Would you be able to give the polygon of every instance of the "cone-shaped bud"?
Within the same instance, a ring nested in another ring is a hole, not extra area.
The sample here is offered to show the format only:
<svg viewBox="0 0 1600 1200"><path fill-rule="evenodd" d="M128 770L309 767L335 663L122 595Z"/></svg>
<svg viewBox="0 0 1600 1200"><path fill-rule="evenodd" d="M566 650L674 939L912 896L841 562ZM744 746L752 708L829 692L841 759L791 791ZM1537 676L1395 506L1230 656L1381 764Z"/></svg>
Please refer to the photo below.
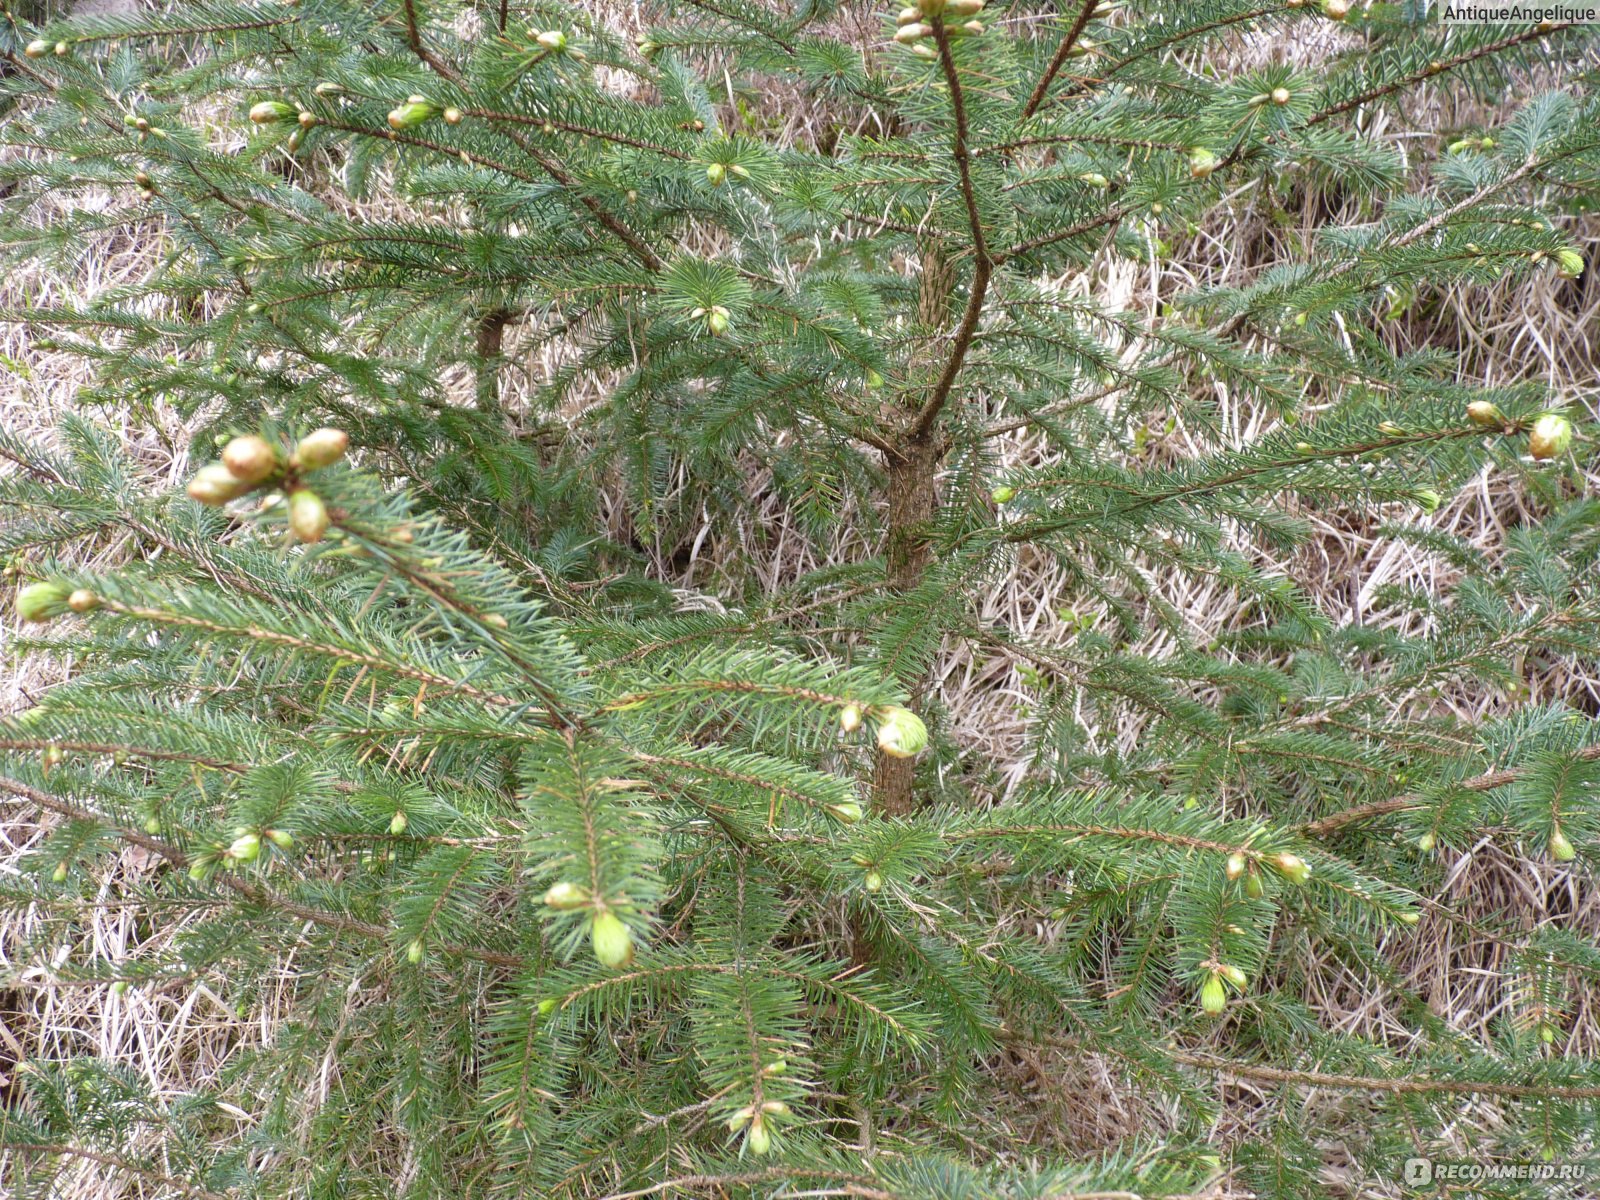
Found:
<svg viewBox="0 0 1600 1200"><path fill-rule="evenodd" d="M1260 873L1252 868L1248 873L1245 880L1245 893L1249 898L1258 899L1264 895L1265 889L1264 881Z"/></svg>
<svg viewBox="0 0 1600 1200"><path fill-rule="evenodd" d="M1236 988L1242 989L1248 985L1248 976L1241 968L1228 964L1218 966L1218 970L1223 977Z"/></svg>
<svg viewBox="0 0 1600 1200"><path fill-rule="evenodd" d="M1418 837L1416 844L1418 850L1424 853L1432 852L1436 848L1437 842L1437 835L1432 831L1427 831Z"/></svg>
<svg viewBox="0 0 1600 1200"><path fill-rule="evenodd" d="M1192 177L1199 179L1206 179L1220 164L1220 158L1207 147L1193 147L1188 154L1188 161Z"/></svg>
<svg viewBox="0 0 1600 1200"><path fill-rule="evenodd" d="M1556 1039L1557 1031L1553 1024L1542 1020L1538 1023L1537 1032L1540 1039L1545 1045L1553 1044Z"/></svg>
<svg viewBox="0 0 1600 1200"><path fill-rule="evenodd" d="M1312 867L1300 857L1292 853L1284 852L1274 857L1272 863L1275 869L1289 881L1298 885L1304 885L1309 879Z"/></svg>
<svg viewBox="0 0 1600 1200"><path fill-rule="evenodd" d="M564 32L557 30L547 30L537 34L535 40L539 46L552 53L558 53L565 49L567 42L567 36Z"/></svg>
<svg viewBox="0 0 1600 1200"><path fill-rule="evenodd" d="M928 732L924 723L916 714L905 708L894 705L879 719L877 734L879 749L890 757L905 758L913 757L926 747L928 740Z"/></svg>
<svg viewBox="0 0 1600 1200"><path fill-rule="evenodd" d="M863 719L863 708L858 704L851 703L846 705L841 713L839 722L841 731L845 733L852 733L860 727Z"/></svg>
<svg viewBox="0 0 1600 1200"><path fill-rule="evenodd" d="M424 944L421 939L414 939L407 945L407 961L414 965L420 963L424 957L425 949Z"/></svg>
<svg viewBox="0 0 1600 1200"><path fill-rule="evenodd" d="M424 100L420 101L412 100L393 109L388 113L387 121L392 130L401 131L413 128L427 121L437 114L439 110L432 104Z"/></svg>
<svg viewBox="0 0 1600 1200"><path fill-rule="evenodd" d="M80 588L72 591L67 600L68 607L75 613L85 613L93 611L99 606L100 601L96 593L89 589Z"/></svg>
<svg viewBox="0 0 1600 1200"><path fill-rule="evenodd" d="M16 597L16 606L19 617L28 622L43 622L61 614L71 594L71 590L63 583L47 581L27 585L19 590Z"/></svg>
<svg viewBox="0 0 1600 1200"><path fill-rule="evenodd" d="M324 427L316 430L302 438L297 445L294 454L295 464L302 468L309 470L326 467L340 460L346 452L349 442L348 435L341 429Z"/></svg>
<svg viewBox="0 0 1600 1200"><path fill-rule="evenodd" d="M1012 487L1005 485L1000 485L992 489L990 496L992 501L997 505L1003 505L1011 502L1016 497L1016 490Z"/></svg>
<svg viewBox="0 0 1600 1200"><path fill-rule="evenodd" d="M280 850L286 851L292 848L294 841L292 834L288 831L280 829L267 829L266 834L267 838Z"/></svg>
<svg viewBox="0 0 1600 1200"><path fill-rule="evenodd" d="M59 884L67 881L69 870L67 863L61 862L53 871L51 876L52 882Z"/></svg>
<svg viewBox="0 0 1600 1200"><path fill-rule="evenodd" d="M946 6L946 0L917 0L917 6L919 10L925 17L932 18L939 16L945 12Z"/></svg>
<svg viewBox="0 0 1600 1200"><path fill-rule="evenodd" d="M289 496L289 526L294 535L300 542L308 544L319 542L325 534L330 522L325 505L318 495L308 489L299 489Z"/></svg>
<svg viewBox="0 0 1600 1200"><path fill-rule="evenodd" d="M1469 420L1475 424L1487 428L1496 428L1503 427L1505 420L1504 415L1497 405L1488 401L1479 400L1469 403L1466 410Z"/></svg>
<svg viewBox="0 0 1600 1200"><path fill-rule="evenodd" d="M1585 260L1582 254L1574 249L1566 248L1557 252L1556 256L1558 276L1565 279L1576 279L1581 276L1585 268Z"/></svg>
<svg viewBox="0 0 1600 1200"><path fill-rule="evenodd" d="M228 851L229 856L243 862L250 862L259 857L261 846L261 839L259 835L253 832L247 832L237 837L230 845Z"/></svg>
<svg viewBox="0 0 1600 1200"><path fill-rule="evenodd" d="M1397 914L1397 919L1409 926L1414 926L1418 924L1420 920L1420 914L1413 911L1405 911Z"/></svg>
<svg viewBox="0 0 1600 1200"><path fill-rule="evenodd" d="M238 479L253 486L267 480L278 468L278 456L275 447L264 438L256 435L246 435L232 438L222 450L222 464Z"/></svg>
<svg viewBox="0 0 1600 1200"><path fill-rule="evenodd" d="M825 806L825 811L830 815L846 824L853 824L859 821L863 815L864 810L861 804L855 801L844 801L838 803Z"/></svg>
<svg viewBox="0 0 1600 1200"><path fill-rule="evenodd" d="M910 47L911 52L914 56L927 61L936 61L939 57L938 52L934 47L923 44L917 44Z"/></svg>
<svg viewBox="0 0 1600 1200"><path fill-rule="evenodd" d="M727 171L725 166L720 163L712 163L706 167L706 179L714 186L720 186L725 182Z"/></svg>
<svg viewBox="0 0 1600 1200"><path fill-rule="evenodd" d="M897 27L902 27L915 23L920 23L922 16L920 9L913 6L906 6L899 11L896 21Z"/></svg>
<svg viewBox="0 0 1600 1200"><path fill-rule="evenodd" d="M406 813L402 811L395 811L387 830L391 836L399 836L404 834L408 827L409 821Z"/></svg>
<svg viewBox="0 0 1600 1200"><path fill-rule="evenodd" d="M607 909L594 915L591 930L592 946L596 959L604 966L615 969L627 966L633 959L633 945L631 932L623 921Z"/></svg>
<svg viewBox="0 0 1600 1200"><path fill-rule="evenodd" d="M143 824L144 833L155 835L161 833L162 829L161 822L157 816L153 815L145 820Z"/></svg>
<svg viewBox="0 0 1600 1200"><path fill-rule="evenodd" d="M1242 854L1234 853L1228 857L1226 865L1226 876L1229 881L1236 881L1244 875L1247 867L1245 858Z"/></svg>
<svg viewBox="0 0 1600 1200"><path fill-rule="evenodd" d="M548 997L540 1000L537 1007L539 1016L547 1016L556 1009L557 1005L556 999Z"/></svg>
<svg viewBox="0 0 1600 1200"><path fill-rule="evenodd" d="M894 40L903 45L910 45L929 35L932 31L930 27L919 22L900 27L894 36Z"/></svg>
<svg viewBox="0 0 1600 1200"><path fill-rule="evenodd" d="M1576 856L1576 851L1572 843L1566 836L1560 826L1556 825L1552 829L1548 843L1551 856L1556 862L1571 862Z"/></svg>
<svg viewBox="0 0 1600 1200"><path fill-rule="evenodd" d="M316 84L313 90L317 96L326 98L342 94L344 90L341 84L330 81L323 81Z"/></svg>
<svg viewBox="0 0 1600 1200"><path fill-rule="evenodd" d="M1437 490L1425 488L1418 489L1411 493L1412 500L1422 509L1424 513L1431 514L1437 511L1441 504L1443 499L1441 495Z"/></svg>
<svg viewBox="0 0 1600 1200"><path fill-rule="evenodd" d="M1270 94L1270 98L1273 104L1280 107L1289 104L1292 98L1291 92L1285 87L1281 87L1274 88Z"/></svg>
<svg viewBox="0 0 1600 1200"><path fill-rule="evenodd" d="M766 1123L759 1113L752 1118L746 1136L746 1144L751 1153L756 1156L764 1156L771 1152L771 1136Z"/></svg>
<svg viewBox="0 0 1600 1200"><path fill-rule="evenodd" d="M880 872L872 870L866 873L863 879L863 888L870 893L877 893L881 890L884 881Z"/></svg>
<svg viewBox="0 0 1600 1200"><path fill-rule="evenodd" d="M707 329L713 336L724 336L730 328L730 314L726 308L719 306L714 306L707 315L706 320Z"/></svg>
<svg viewBox="0 0 1600 1200"><path fill-rule="evenodd" d="M249 109L249 118L253 123L264 125L297 118L298 110L294 105L281 101L268 100L257 103Z"/></svg>
<svg viewBox="0 0 1600 1200"><path fill-rule="evenodd" d="M1213 972L1207 978L1200 991L1200 1002L1202 1010L1209 1015L1219 1015L1225 1010L1227 998L1225 987L1221 976Z"/></svg>
<svg viewBox="0 0 1600 1200"><path fill-rule="evenodd" d="M35 39L28 43L24 51L25 56L31 59L42 58L53 51L53 43L43 39Z"/></svg>
<svg viewBox="0 0 1600 1200"><path fill-rule="evenodd" d="M463 119L463 113L459 108L452 106L444 108L442 115L444 121L451 126L459 125Z"/></svg>
<svg viewBox="0 0 1600 1200"><path fill-rule="evenodd" d="M945 20L964 19L976 16L984 10L984 0L947 0L944 12Z"/></svg>
<svg viewBox="0 0 1600 1200"><path fill-rule="evenodd" d="M126 994L129 989L129 983L125 980L117 980L112 983L110 988L111 994L119 996Z"/></svg>
<svg viewBox="0 0 1600 1200"><path fill-rule="evenodd" d="M543 902L548 906L559 911L572 911L589 906L591 899L589 891L580 885L563 881L552 885L544 895Z"/></svg>
<svg viewBox="0 0 1600 1200"><path fill-rule="evenodd" d="M762 1073L765 1076L779 1076L784 1074L787 1069L787 1060L781 1057L774 1060L763 1068Z"/></svg>
<svg viewBox="0 0 1600 1200"><path fill-rule="evenodd" d="M1103 174L1096 172L1089 172L1079 175L1080 180L1092 187L1099 189L1103 189L1109 186L1109 180Z"/></svg>
<svg viewBox="0 0 1600 1200"><path fill-rule="evenodd" d="M196 501L211 506L219 506L242 495L249 490L250 485L240 480L220 462L203 466L187 485L187 494Z"/></svg>
<svg viewBox="0 0 1600 1200"><path fill-rule="evenodd" d="M1344 21L1349 14L1351 6L1348 0L1323 0L1322 8L1323 14L1333 20Z"/></svg>
<svg viewBox="0 0 1600 1200"><path fill-rule="evenodd" d="M1546 460L1564 453L1571 445L1573 433L1570 421L1561 414L1547 413L1538 418L1529 436L1529 451L1534 459Z"/></svg>

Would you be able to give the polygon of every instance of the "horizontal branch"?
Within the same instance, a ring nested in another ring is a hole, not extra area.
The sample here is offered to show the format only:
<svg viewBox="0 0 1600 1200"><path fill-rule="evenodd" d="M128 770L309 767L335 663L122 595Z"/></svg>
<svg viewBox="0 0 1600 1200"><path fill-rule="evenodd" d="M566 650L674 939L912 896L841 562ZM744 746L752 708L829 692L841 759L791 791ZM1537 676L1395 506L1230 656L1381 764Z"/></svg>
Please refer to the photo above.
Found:
<svg viewBox="0 0 1600 1200"><path fill-rule="evenodd" d="M1426 806L1430 801L1420 793L1410 792L1383 800L1352 807L1302 826L1298 832L1310 837L1326 836L1349 824L1377 817ZM1505 768L1454 783L1454 787L1473 792L1489 791L1515 782L1528 772L1526 768ZM1579 761L1590 762L1600 759L1600 743L1580 749L1572 756Z"/></svg>

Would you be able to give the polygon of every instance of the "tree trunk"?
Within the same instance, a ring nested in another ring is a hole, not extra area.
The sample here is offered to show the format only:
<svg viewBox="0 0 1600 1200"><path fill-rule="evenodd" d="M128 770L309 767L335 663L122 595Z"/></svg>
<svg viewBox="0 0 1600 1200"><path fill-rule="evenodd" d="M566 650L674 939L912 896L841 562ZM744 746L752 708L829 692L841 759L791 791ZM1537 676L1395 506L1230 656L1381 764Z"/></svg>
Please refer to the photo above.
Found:
<svg viewBox="0 0 1600 1200"><path fill-rule="evenodd" d="M499 372L501 365L504 329L513 315L505 309L493 309L479 318L476 334L476 403L481 412L498 413L500 408Z"/></svg>
<svg viewBox="0 0 1600 1200"><path fill-rule="evenodd" d="M918 587L932 556L926 529L935 512L935 478L946 444L940 435L931 429L923 434L905 434L896 444L896 453L887 456L886 584L891 593L903 593ZM954 285L954 269L939 243L930 240L921 247L918 320L931 335L946 327ZM913 792L915 760L880 754L876 764L874 787L876 808L886 816L908 815L916 807ZM912 706L917 709L923 688L921 680L912 685ZM910 394L913 404L921 391L914 388Z"/></svg>
<svg viewBox="0 0 1600 1200"><path fill-rule="evenodd" d="M888 512L886 553L887 585L891 593L902 593L913 589L920 583L932 555L926 529L935 511L935 475L941 455L938 440L931 434L903 443L900 454L888 462ZM915 807L913 793L915 759L895 757L879 753L874 780L877 807L884 815L897 816L909 814ZM912 707L916 707L922 690L920 681L912 687Z"/></svg>

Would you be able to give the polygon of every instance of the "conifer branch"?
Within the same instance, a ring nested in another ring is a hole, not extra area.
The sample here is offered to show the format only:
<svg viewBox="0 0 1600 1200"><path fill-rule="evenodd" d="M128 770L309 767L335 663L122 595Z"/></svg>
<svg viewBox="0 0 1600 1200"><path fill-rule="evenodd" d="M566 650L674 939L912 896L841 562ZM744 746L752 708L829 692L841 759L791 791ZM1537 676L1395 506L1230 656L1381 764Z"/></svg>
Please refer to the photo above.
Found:
<svg viewBox="0 0 1600 1200"><path fill-rule="evenodd" d="M1410 792L1345 809L1301 826L1299 832L1308 837L1325 837L1353 823L1425 806L1429 801L1421 793ZM1451 783L1452 787L1475 792L1488 791L1514 783L1527 775L1527 768L1505 768ZM1572 753L1571 757L1582 762L1600 761L1600 743L1582 748Z"/></svg>
<svg viewBox="0 0 1600 1200"><path fill-rule="evenodd" d="M48 738L0 738L0 750L19 751L46 751L54 749L100 755L124 754L130 757L156 761L186 762L216 770L239 774L249 771L247 765L199 755L125 743Z"/></svg>
<svg viewBox="0 0 1600 1200"><path fill-rule="evenodd" d="M526 707L526 702L504 696L406 664L337 645L321 643L251 624L239 626L142 607L130 606L107 600L103 606L106 611L139 620L205 631L237 640L278 645L290 649L327 657L389 673L450 692L472 697L493 705L508 707Z"/></svg>
<svg viewBox="0 0 1600 1200"><path fill-rule="evenodd" d="M150 1184L201 1200L233 1200L229 1195L196 1186L124 1157L67 1143L0 1140L0 1152L21 1154L54 1155L78 1159L107 1167Z"/></svg>
<svg viewBox="0 0 1600 1200"><path fill-rule="evenodd" d="M1216 31L1251 22L1261 17L1288 11L1282 2L1236 13L1208 22L1182 28L1154 42L1141 46L1138 53L1118 60L1096 74L1092 81L1082 82L1055 99L1057 103L1080 91L1106 83L1128 66L1146 59L1180 42L1197 38Z"/></svg>
<svg viewBox="0 0 1600 1200"><path fill-rule="evenodd" d="M1377 99L1393 94L1487 56L1572 27L1572 22L1555 22L1547 28L1540 26L1461 53L1449 58L1433 61L1424 69L1370 88L1355 96L1319 111L1302 122L1302 128L1309 128Z"/></svg>
<svg viewBox="0 0 1600 1200"><path fill-rule="evenodd" d="M557 130L642 150L680 161L689 161L692 156L677 149L625 134L573 123L551 116L543 117L470 107L462 110L464 116L483 119L488 121L537 127L548 125Z"/></svg>
<svg viewBox="0 0 1600 1200"><path fill-rule="evenodd" d="M1082 0L1077 16L1059 45L1046 69L1037 82L1022 110L1021 119L1025 121L1031 118L1040 106L1057 74L1067 61L1101 0Z"/></svg>
<svg viewBox="0 0 1600 1200"><path fill-rule="evenodd" d="M414 0L403 0L408 45L419 60L442 77L454 83L460 83L460 75L430 51L424 44L416 13Z"/></svg>
<svg viewBox="0 0 1600 1200"><path fill-rule="evenodd" d="M1167 1050L1167 1055L1177 1062L1241 1078L1306 1086L1388 1093L1396 1095L1454 1094L1534 1099L1591 1100L1600 1098L1600 1085L1535 1084L1493 1080L1442 1079L1408 1076L1390 1078L1279 1068L1179 1050Z"/></svg>
<svg viewBox="0 0 1600 1200"><path fill-rule="evenodd" d="M957 66L954 61L948 32L941 16L932 19L933 34L937 41L941 65L948 85L954 127L952 153L957 167L961 191L967 214L975 261L968 299L961 321L954 333L948 357L931 393L911 421L908 432L912 440L922 439L931 430L960 374L985 307L989 285L996 264L989 251L970 167L970 135L963 91Z"/></svg>
<svg viewBox="0 0 1600 1200"><path fill-rule="evenodd" d="M187 868L192 860L179 847L131 827L117 825L98 812L4 776L0 776L0 791L28 801L40 808L74 820L89 822L111 830L120 838L157 856L179 870ZM250 880L220 870L211 876L212 882L239 894L254 904L317 924L387 943L393 939L393 931L385 927L300 903L278 894ZM441 942L437 948L448 953L498 966L521 968L528 964L521 956Z"/></svg>

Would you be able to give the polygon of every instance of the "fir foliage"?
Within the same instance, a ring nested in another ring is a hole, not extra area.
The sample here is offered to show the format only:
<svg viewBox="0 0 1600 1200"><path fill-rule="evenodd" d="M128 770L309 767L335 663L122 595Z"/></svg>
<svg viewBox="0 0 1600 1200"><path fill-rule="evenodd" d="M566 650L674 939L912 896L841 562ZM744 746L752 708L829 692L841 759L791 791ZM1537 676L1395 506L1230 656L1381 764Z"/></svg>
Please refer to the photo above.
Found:
<svg viewBox="0 0 1600 1200"><path fill-rule="evenodd" d="M10 650L68 656L72 676L0 725L0 802L41 812L52 828L0 899L42 913L32 944L8 947L6 984L171 990L202 980L248 1015L265 971L293 970L290 1011L195 1095L159 1097L121 1063L24 1063L0 1137L8 1187L32 1196L84 1155L166 1194L981 1197L1323 1195L1324 1142L1337 1127L1350 1178L1391 1183L1403 1159L1447 1149L1464 1096L1502 1107L1488 1158L1571 1158L1591 1147L1600 1070L1564 1045L1563 1021L1600 975L1600 948L1574 928L1469 925L1502 950L1502 1013L1481 1039L1435 1015L1388 961L1403 940L1462 924L1439 899L1438 848L1516 847L1589 886L1600 836L1600 732L1582 695L1525 696L1547 664L1596 656L1600 506L1580 492L1593 429L1546 455L1534 424L1571 400L1529 382L1482 388L1445 353L1395 353L1383 323L1457 285L1585 269L1567 222L1600 181L1600 106L1561 66L1595 50L1593 26L1443 26L1397 4L1356 11L1342 31L1315 4L1177 0L986 6L975 34L933 0L903 46L890 13L825 3L661 5L634 41L575 5L302 0L211 4L0 26L5 254L11 263L68 265L103 237L160 232L164 268L82 304L59 299L3 315L100 368L80 404L171 405L218 436L264 435L278 466L231 504L202 506L146 477L89 413L65 418L56 450L0 439L0 547L38 612ZM1269 210L1298 190L1358 205L1363 219L1276 248L1244 282L1197 282L1155 312L1123 312L1064 282L1108 252L1152 265L1244 190ZM1277 565L1338 512L1373 513L1455 572L1438 594L1384 591L1363 621L1325 610ZM1091 1153L1002 1117L1007 1066L1059 1052L1094 1060L1160 1122ZM1027 665L1030 769L1006 779L963 749L959 720L929 699L928 674L954 644ZM1093 608L1064 639L981 624L974 603L1021 554L1046 559ZM1522 474L1537 512L1493 558L1415 522L1480 472ZM846 562L774 584L746 510L754 479L810 535L859 548ZM113 963L55 957L105 903L185 926L172 951ZM1339 41L1327 70L1217 74L1211 54L1241 32ZM715 610L683 612L643 548L690 546L704 523L723 548ZM1497 123L1432 147L1377 129L1423 93L1487 100ZM1313 999L1353 980L1412 1016L1414 1036L1385 1043L1344 1034ZM1223 638L1197 639L1159 581L1207 577L1242 610ZM1269 1087L1250 1146L1215 1144L1219 1078ZM501 394L512 345L552 364L521 412ZM1461 721L1439 695L1469 684L1503 696L1489 720ZM319 425L349 432L350 454L315 467L303 438ZM996 441L1025 430L1041 441L1032 467L997 470ZM769 88L818 116L794 139L759 100ZM1359 1117L1294 1101L1303 1085L1361 1095ZM70 221L37 222L31 204L46 191L84 197ZM84 549L133 544L125 566L85 572ZM1223 393L1266 415L1248 436L1224 420ZM129 846L156 866L117 871ZM1195 454L1161 447L1181 427Z"/></svg>

